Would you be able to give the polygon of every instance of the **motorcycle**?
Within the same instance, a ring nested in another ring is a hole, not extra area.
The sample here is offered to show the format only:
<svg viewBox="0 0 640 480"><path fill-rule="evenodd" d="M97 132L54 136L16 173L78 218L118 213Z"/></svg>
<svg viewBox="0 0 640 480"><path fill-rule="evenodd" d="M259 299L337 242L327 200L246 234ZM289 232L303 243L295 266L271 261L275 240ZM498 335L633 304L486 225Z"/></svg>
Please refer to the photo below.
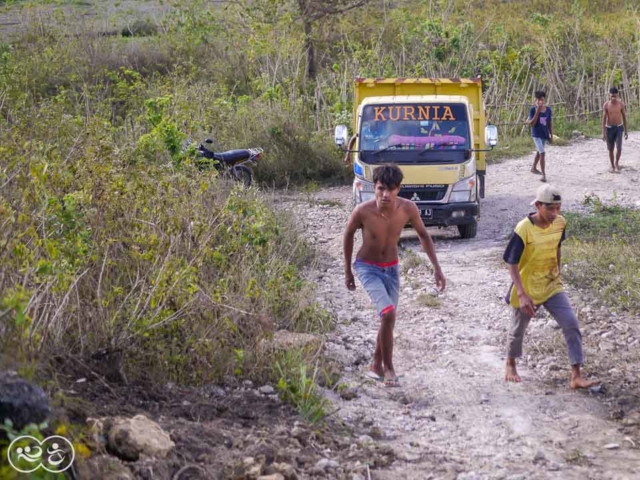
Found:
<svg viewBox="0 0 640 480"><path fill-rule="evenodd" d="M262 158L263 152L262 148L237 149L221 152L214 152L213 139L207 139L197 147L198 165L201 169L211 168L215 168L223 179L236 181L247 187L251 186L254 180L253 170L250 166L257 166L257 162Z"/></svg>

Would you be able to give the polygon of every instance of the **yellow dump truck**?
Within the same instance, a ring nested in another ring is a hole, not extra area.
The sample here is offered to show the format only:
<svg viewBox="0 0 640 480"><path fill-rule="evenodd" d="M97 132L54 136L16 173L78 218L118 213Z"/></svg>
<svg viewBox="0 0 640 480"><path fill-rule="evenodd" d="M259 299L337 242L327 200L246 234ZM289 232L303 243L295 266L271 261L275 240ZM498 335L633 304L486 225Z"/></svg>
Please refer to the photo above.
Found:
<svg viewBox="0 0 640 480"><path fill-rule="evenodd" d="M479 210L479 198L484 198L485 152L497 143L497 131L495 126L485 126L485 116L480 79L384 78L357 78L355 84L353 135L349 142L347 126L336 126L335 143L343 147L347 146L355 175L353 186L354 205L374 197L373 170L378 164L391 163L398 165L405 176L398 196L414 201L418 205L424 225L441 227L456 226L462 238L471 238L476 235Z"/></svg>

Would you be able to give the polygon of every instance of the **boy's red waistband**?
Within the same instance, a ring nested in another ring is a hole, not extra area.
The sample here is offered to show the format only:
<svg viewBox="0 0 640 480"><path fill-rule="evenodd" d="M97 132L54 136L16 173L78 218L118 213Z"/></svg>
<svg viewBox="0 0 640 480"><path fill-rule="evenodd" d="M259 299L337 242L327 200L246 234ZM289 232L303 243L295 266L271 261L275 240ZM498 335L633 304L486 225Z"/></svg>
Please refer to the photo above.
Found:
<svg viewBox="0 0 640 480"><path fill-rule="evenodd" d="M376 266L381 267L391 267L399 264L398 259L396 259L390 262L375 262L364 260L358 259L357 261L367 264Z"/></svg>

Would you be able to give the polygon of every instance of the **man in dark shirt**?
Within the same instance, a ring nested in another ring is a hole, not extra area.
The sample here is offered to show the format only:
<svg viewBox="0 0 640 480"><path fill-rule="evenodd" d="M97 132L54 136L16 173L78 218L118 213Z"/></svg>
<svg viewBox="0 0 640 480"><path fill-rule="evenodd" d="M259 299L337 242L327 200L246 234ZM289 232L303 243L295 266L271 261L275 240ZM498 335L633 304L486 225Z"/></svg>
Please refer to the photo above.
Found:
<svg viewBox="0 0 640 480"><path fill-rule="evenodd" d="M539 91L535 93L536 100L534 106L531 107L527 122L532 128L531 133L536 149L536 153L531 171L533 173L542 175L541 181L546 183L545 160L545 147L546 143L552 143L553 138L552 127L552 113L551 108L545 105L546 95L545 91ZM540 164L540 171L537 169L538 161Z"/></svg>

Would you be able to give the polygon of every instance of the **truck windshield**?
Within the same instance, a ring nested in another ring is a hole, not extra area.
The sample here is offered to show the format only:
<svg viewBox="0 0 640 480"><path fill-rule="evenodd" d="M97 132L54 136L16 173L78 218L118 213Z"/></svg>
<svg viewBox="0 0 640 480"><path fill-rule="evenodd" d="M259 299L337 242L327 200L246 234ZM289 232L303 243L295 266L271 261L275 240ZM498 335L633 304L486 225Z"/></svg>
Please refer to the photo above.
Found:
<svg viewBox="0 0 640 480"><path fill-rule="evenodd" d="M360 141L361 159L366 163L372 164L389 162L400 163L435 163L439 161L454 163L465 161L465 151L472 149L466 107L462 104L437 103L429 104L410 104L368 105L364 107L361 120Z"/></svg>

